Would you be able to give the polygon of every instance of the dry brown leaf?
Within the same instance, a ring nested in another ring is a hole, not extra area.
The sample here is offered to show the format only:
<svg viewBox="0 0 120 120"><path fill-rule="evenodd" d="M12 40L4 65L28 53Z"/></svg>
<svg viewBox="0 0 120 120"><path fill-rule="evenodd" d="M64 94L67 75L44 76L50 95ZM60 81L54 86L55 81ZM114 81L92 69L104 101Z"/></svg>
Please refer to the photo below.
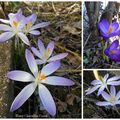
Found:
<svg viewBox="0 0 120 120"><path fill-rule="evenodd" d="M67 109L67 104L65 102L59 101L58 102L58 110L61 112L65 112Z"/></svg>
<svg viewBox="0 0 120 120"><path fill-rule="evenodd" d="M73 105L74 100L76 97L76 95L72 94L68 94L66 98L66 102L70 105Z"/></svg>

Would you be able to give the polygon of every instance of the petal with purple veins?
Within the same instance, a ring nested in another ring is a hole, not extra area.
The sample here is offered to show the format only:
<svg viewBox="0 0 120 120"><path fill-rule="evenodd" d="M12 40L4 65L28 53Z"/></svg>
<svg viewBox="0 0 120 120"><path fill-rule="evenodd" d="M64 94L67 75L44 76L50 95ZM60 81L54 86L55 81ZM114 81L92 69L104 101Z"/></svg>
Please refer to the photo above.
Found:
<svg viewBox="0 0 120 120"><path fill-rule="evenodd" d="M112 77L107 80L108 82L115 81L120 79L120 76L115 76L113 77Z"/></svg>
<svg viewBox="0 0 120 120"><path fill-rule="evenodd" d="M69 79L63 77L53 76L49 76L51 77L46 77L45 79L40 82L43 83L51 85L65 86L70 86L74 85L74 82Z"/></svg>
<svg viewBox="0 0 120 120"><path fill-rule="evenodd" d="M32 53L27 49L26 48L25 55L29 68L34 75L36 78L38 74L38 68L34 57Z"/></svg>
<svg viewBox="0 0 120 120"><path fill-rule="evenodd" d="M15 70L13 71L11 71L7 73L7 77L10 79L17 81L24 82L28 82L35 81L35 79L32 75L27 72L23 71Z"/></svg>
<svg viewBox="0 0 120 120"><path fill-rule="evenodd" d="M113 81L106 83L109 85L116 85L114 86L120 85L120 81Z"/></svg>
<svg viewBox="0 0 120 120"><path fill-rule="evenodd" d="M33 24L34 24L37 18L37 15L35 14L33 14L27 17L26 18L27 23L29 23L29 22Z"/></svg>
<svg viewBox="0 0 120 120"><path fill-rule="evenodd" d="M107 95L109 94L103 91L102 94L103 98L107 101L110 101L110 95Z"/></svg>
<svg viewBox="0 0 120 120"><path fill-rule="evenodd" d="M64 58L69 54L67 53L62 53L57 55L56 55L52 57L47 61L49 62L59 60Z"/></svg>
<svg viewBox="0 0 120 120"><path fill-rule="evenodd" d="M91 83L91 85L96 85L101 84L103 83L99 80L93 80Z"/></svg>
<svg viewBox="0 0 120 120"><path fill-rule="evenodd" d="M31 34L36 35L40 35L40 32L37 30L33 30L28 32Z"/></svg>
<svg viewBox="0 0 120 120"><path fill-rule="evenodd" d="M113 30L111 31L115 32L117 29L118 31L119 25L117 22L114 22L112 23L111 24Z"/></svg>
<svg viewBox="0 0 120 120"><path fill-rule="evenodd" d="M120 97L120 90L116 95L116 99L119 99Z"/></svg>
<svg viewBox="0 0 120 120"><path fill-rule="evenodd" d="M38 57L42 59L42 55L41 54L35 47L31 47L32 52Z"/></svg>
<svg viewBox="0 0 120 120"><path fill-rule="evenodd" d="M97 96L98 96L104 91L105 87L106 86L103 86L99 88Z"/></svg>
<svg viewBox="0 0 120 120"><path fill-rule="evenodd" d="M58 61L53 62L49 63L42 68L41 73L41 74L45 74L43 75L47 76L55 72L60 66L60 62Z"/></svg>
<svg viewBox="0 0 120 120"><path fill-rule="evenodd" d="M104 82L105 84L109 76L109 74L106 74L103 79L104 79Z"/></svg>
<svg viewBox="0 0 120 120"><path fill-rule="evenodd" d="M114 86L112 86L111 85L110 90L111 95L115 97L116 95L116 90Z"/></svg>
<svg viewBox="0 0 120 120"><path fill-rule="evenodd" d="M90 94L97 90L100 86L101 85L97 85L93 87L86 91L86 95Z"/></svg>
<svg viewBox="0 0 120 120"><path fill-rule="evenodd" d="M51 23L47 22L43 22L38 24L37 24L31 27L30 30L30 31L33 30L40 28L42 28L46 27Z"/></svg>
<svg viewBox="0 0 120 120"><path fill-rule="evenodd" d="M102 102L97 102L96 105L101 106L108 106L112 104L109 102L104 101Z"/></svg>
<svg viewBox="0 0 120 120"><path fill-rule="evenodd" d="M14 29L8 25L2 24L0 24L0 30L3 31L12 31Z"/></svg>
<svg viewBox="0 0 120 120"><path fill-rule="evenodd" d="M48 54L48 58L49 57L52 55L54 48L54 42L52 40L48 45L46 50Z"/></svg>
<svg viewBox="0 0 120 120"><path fill-rule="evenodd" d="M16 110L24 104L28 98L32 95L35 90L37 86L37 84L36 83L32 83L28 85L22 89L22 90L17 96L13 102L11 106L10 111L12 112Z"/></svg>
<svg viewBox="0 0 120 120"><path fill-rule="evenodd" d="M8 40L14 36L16 34L12 32L5 32L1 34L0 35L0 42L4 42Z"/></svg>
<svg viewBox="0 0 120 120"><path fill-rule="evenodd" d="M39 96L41 100L43 105L46 110L50 115L55 116L56 112L56 106L52 96L49 91L44 85L40 84L39 85L38 87L39 91Z"/></svg>
<svg viewBox="0 0 120 120"><path fill-rule="evenodd" d="M41 54L43 55L45 50L45 47L42 41L39 39L38 42L38 46Z"/></svg>
<svg viewBox="0 0 120 120"><path fill-rule="evenodd" d="M26 35L21 32L17 33L17 34L20 38L26 45L30 46L30 43Z"/></svg>

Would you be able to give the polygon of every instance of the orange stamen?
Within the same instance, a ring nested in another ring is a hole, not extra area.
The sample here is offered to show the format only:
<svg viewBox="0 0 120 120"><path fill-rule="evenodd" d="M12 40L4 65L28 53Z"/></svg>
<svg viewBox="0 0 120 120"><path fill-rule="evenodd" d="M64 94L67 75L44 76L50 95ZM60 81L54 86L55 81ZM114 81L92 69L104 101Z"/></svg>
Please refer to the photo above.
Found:
<svg viewBox="0 0 120 120"><path fill-rule="evenodd" d="M40 74L39 72L38 76L38 80L44 80L46 78L44 74Z"/></svg>
<svg viewBox="0 0 120 120"><path fill-rule="evenodd" d="M51 49L49 47L48 49L48 53L50 53Z"/></svg>
<svg viewBox="0 0 120 120"><path fill-rule="evenodd" d="M110 25L108 32L109 33L111 33L113 31L113 27Z"/></svg>
<svg viewBox="0 0 120 120"><path fill-rule="evenodd" d="M14 21L13 22L13 26L16 27L18 26L18 22Z"/></svg>
<svg viewBox="0 0 120 120"><path fill-rule="evenodd" d="M111 53L109 54L116 54L116 51L114 50L109 52Z"/></svg>

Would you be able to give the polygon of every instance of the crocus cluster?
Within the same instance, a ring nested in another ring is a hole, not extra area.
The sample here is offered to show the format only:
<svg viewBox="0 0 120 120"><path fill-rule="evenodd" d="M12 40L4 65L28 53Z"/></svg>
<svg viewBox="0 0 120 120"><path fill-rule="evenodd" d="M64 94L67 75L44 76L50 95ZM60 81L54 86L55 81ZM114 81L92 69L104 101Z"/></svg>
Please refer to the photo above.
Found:
<svg viewBox="0 0 120 120"><path fill-rule="evenodd" d="M108 42L108 46L105 46L105 50L104 51L105 55L111 59L112 60L118 62L120 62L120 50L119 46L120 42L119 44L120 29L120 24L117 22L113 22L109 24L109 23L106 19L102 19L98 24L98 27L102 36L105 40L105 42Z"/></svg>
<svg viewBox="0 0 120 120"><path fill-rule="evenodd" d="M34 92L34 91L38 90L39 97L41 102L42 102L44 108L51 116L55 116L56 114L56 106L52 96L48 89L46 88L45 84L57 86L71 86L75 83L71 80L66 78L53 75L52 74L56 71L58 70L61 65L60 60L64 58L69 54L67 53L61 53L57 55L54 56L53 53L55 45L53 41L52 41L47 45L46 49L42 41L43 40L38 39L38 46L39 50L30 44L27 34L39 35L41 33L36 29L45 27L49 25L49 22L44 22L36 24L35 23L37 17L36 13L26 17L23 15L21 10L19 10L16 14L12 13L8 14L9 20L0 19L0 21L4 23L5 24L0 24L0 30L5 32L1 34L0 35L0 42L3 42L8 40L14 36L16 36L20 38L25 44L29 45L29 49L25 49L25 56L28 66L30 70L30 73L25 71L17 70L10 71L7 73L7 77L11 80L23 82L31 82L21 90L21 91L14 100L11 106L10 111L12 112L16 110L24 104ZM40 67L38 67L38 65L42 65L40 64L44 64ZM39 58L35 59L35 56Z"/></svg>
<svg viewBox="0 0 120 120"><path fill-rule="evenodd" d="M88 88L86 91L86 95L88 95L96 91L97 90L98 90L97 95L98 96L102 96L104 100L105 101L100 101L96 102L96 105L101 106L114 106L114 107L118 104L120 104L120 90L117 94L116 91L116 90L115 86L119 86L120 84L120 76L114 76L110 78L109 79L109 74L107 74L103 77L99 77L102 79L97 79L92 81L91 83L92 87Z"/></svg>

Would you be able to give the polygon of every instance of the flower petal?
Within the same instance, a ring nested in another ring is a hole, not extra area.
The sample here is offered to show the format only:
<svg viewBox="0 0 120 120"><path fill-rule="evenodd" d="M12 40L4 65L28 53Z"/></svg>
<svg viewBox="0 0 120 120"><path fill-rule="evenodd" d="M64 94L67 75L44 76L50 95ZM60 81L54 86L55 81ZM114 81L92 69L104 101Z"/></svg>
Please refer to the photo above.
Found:
<svg viewBox="0 0 120 120"><path fill-rule="evenodd" d="M49 76L51 77L46 77L45 79L41 81L41 83L45 83L51 85L65 86L70 86L74 85L74 82L69 79L63 77L53 76Z"/></svg>
<svg viewBox="0 0 120 120"><path fill-rule="evenodd" d="M120 90L116 95L116 99L119 99L120 97Z"/></svg>
<svg viewBox="0 0 120 120"><path fill-rule="evenodd" d="M37 18L37 15L35 14L33 14L27 17L26 18L27 23L32 22L30 23L34 24Z"/></svg>
<svg viewBox="0 0 120 120"><path fill-rule="evenodd" d="M12 32L5 32L1 34L0 35L0 42L4 42L8 40L14 36L16 34Z"/></svg>
<svg viewBox="0 0 120 120"><path fill-rule="evenodd" d="M101 84L103 83L99 80L93 80L91 83L91 85L96 85Z"/></svg>
<svg viewBox="0 0 120 120"><path fill-rule="evenodd" d="M30 46L30 43L26 35L20 32L16 34L20 37L20 38L25 44Z"/></svg>
<svg viewBox="0 0 120 120"><path fill-rule="evenodd" d="M112 86L111 85L110 90L111 95L115 97L116 95L116 90L114 86Z"/></svg>
<svg viewBox="0 0 120 120"><path fill-rule="evenodd" d="M112 77L107 80L108 82L115 81L120 79L120 76L115 76L113 77Z"/></svg>
<svg viewBox="0 0 120 120"><path fill-rule="evenodd" d="M102 101L104 102L97 102L96 105L101 106L107 106L111 105L110 102Z"/></svg>
<svg viewBox="0 0 120 120"><path fill-rule="evenodd" d="M43 55L45 50L45 47L42 41L39 39L38 42L38 46L41 54Z"/></svg>
<svg viewBox="0 0 120 120"><path fill-rule="evenodd" d="M28 98L32 95L35 90L37 86L37 84L36 83L32 83L28 85L22 89L22 90L17 96L13 102L11 106L10 111L12 112L16 110L24 104Z"/></svg>
<svg viewBox="0 0 120 120"><path fill-rule="evenodd" d="M31 30L33 31L29 31L29 33L35 35L39 35L41 33L37 30Z"/></svg>
<svg viewBox="0 0 120 120"><path fill-rule="evenodd" d="M7 73L7 77L10 79L23 82L28 82L36 80L35 79L32 75L27 72L23 71L15 70L16 71L11 71Z"/></svg>
<svg viewBox="0 0 120 120"><path fill-rule="evenodd" d="M42 59L42 55L41 54L35 47L31 47L32 52L38 57Z"/></svg>
<svg viewBox="0 0 120 120"><path fill-rule="evenodd" d="M109 76L109 74L106 74L103 79L104 79L104 82L105 84Z"/></svg>
<svg viewBox="0 0 120 120"><path fill-rule="evenodd" d="M99 22L98 26L100 30L104 33L107 33L109 29L109 24L107 20L105 19L104 19L100 22Z"/></svg>
<svg viewBox="0 0 120 120"><path fill-rule="evenodd" d="M49 58L52 54L54 49L54 42L52 40L48 45L46 51L48 52L48 56Z"/></svg>
<svg viewBox="0 0 120 120"><path fill-rule="evenodd" d="M44 107L50 115L55 116L56 112L56 106L52 97L49 91L44 85L40 84L39 87L39 96L41 100Z"/></svg>
<svg viewBox="0 0 120 120"><path fill-rule="evenodd" d="M98 96L102 93L105 88L105 86L103 86L99 88L97 96Z"/></svg>
<svg viewBox="0 0 120 120"><path fill-rule="evenodd" d="M110 101L110 95L107 95L109 94L103 91L102 94L103 98L107 101Z"/></svg>
<svg viewBox="0 0 120 120"><path fill-rule="evenodd" d="M57 70L60 66L60 62L58 61L53 62L49 63L42 68L41 73L41 74L45 74L43 75L47 76L51 74Z"/></svg>
<svg viewBox="0 0 120 120"><path fill-rule="evenodd" d="M97 85L93 87L86 91L86 95L90 94L97 90L100 86L101 85Z"/></svg>
<svg viewBox="0 0 120 120"><path fill-rule="evenodd" d="M44 61L39 59L36 59L36 63L39 65L44 64Z"/></svg>
<svg viewBox="0 0 120 120"><path fill-rule="evenodd" d="M0 18L0 22L7 23L5 24L10 24L10 21L9 20L1 19Z"/></svg>
<svg viewBox="0 0 120 120"><path fill-rule="evenodd" d="M2 24L0 24L0 30L3 31L12 31L14 29L8 25Z"/></svg>
<svg viewBox="0 0 120 120"><path fill-rule="evenodd" d="M116 32L114 31L118 30L119 26L119 23L115 22L111 23L111 25L113 30L111 31Z"/></svg>
<svg viewBox="0 0 120 120"><path fill-rule="evenodd" d="M33 30L40 28L43 28L49 25L51 23L49 22L43 22L38 24L37 24L31 27L30 30L30 31Z"/></svg>
<svg viewBox="0 0 120 120"><path fill-rule="evenodd" d="M69 53L63 53L56 55L52 57L47 61L50 62L58 60L65 58L68 54Z"/></svg>
<svg viewBox="0 0 120 120"><path fill-rule="evenodd" d="M120 85L120 81L113 81L106 83L109 85L116 85L114 86Z"/></svg>
<svg viewBox="0 0 120 120"><path fill-rule="evenodd" d="M34 75L36 78L38 74L38 68L34 57L32 53L27 49L26 50L25 55L29 68Z"/></svg>

